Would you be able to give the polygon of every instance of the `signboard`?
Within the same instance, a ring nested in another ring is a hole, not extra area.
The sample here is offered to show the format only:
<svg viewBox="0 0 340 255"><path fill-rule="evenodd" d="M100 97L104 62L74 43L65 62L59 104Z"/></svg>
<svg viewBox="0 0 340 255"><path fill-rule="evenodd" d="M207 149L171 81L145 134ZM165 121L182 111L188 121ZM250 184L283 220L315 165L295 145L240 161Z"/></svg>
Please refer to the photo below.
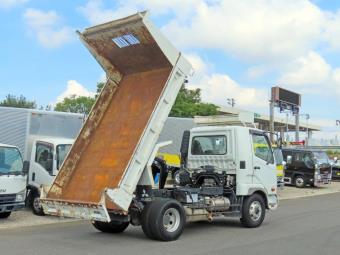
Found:
<svg viewBox="0 0 340 255"><path fill-rule="evenodd" d="M272 87L272 101L273 101L277 103L285 103L288 105L301 107L301 95L291 91L275 86L277 87Z"/></svg>

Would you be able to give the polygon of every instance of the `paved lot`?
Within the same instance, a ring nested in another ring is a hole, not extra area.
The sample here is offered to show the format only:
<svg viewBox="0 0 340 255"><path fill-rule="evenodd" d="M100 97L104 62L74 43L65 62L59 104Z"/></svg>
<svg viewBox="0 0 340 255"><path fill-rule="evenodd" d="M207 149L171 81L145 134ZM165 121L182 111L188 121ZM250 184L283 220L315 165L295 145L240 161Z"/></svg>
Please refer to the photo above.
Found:
<svg viewBox="0 0 340 255"><path fill-rule="evenodd" d="M333 181L331 184L323 186L318 188L308 187L301 189L290 186L285 186L283 191L280 191L279 194L280 200L290 199L306 197L313 196L322 195L340 192L340 182L338 181Z"/></svg>
<svg viewBox="0 0 340 255"><path fill-rule="evenodd" d="M8 229L22 227L42 225L51 224L55 224L72 221L76 221L73 219L64 219L55 217L47 216L42 217L33 215L30 210L21 211L15 212L7 219L0 219L0 231L3 229ZM325 187L319 188L310 188L298 189L294 187L285 187L283 191L280 191L279 195L281 200L298 198L305 197L327 194L333 193L340 192L340 182L333 182L332 184Z"/></svg>
<svg viewBox="0 0 340 255"><path fill-rule="evenodd" d="M1 254L11 255L24 254L42 254L46 255L63 254L85 255L90 254L137 254L141 255L146 254L184 254L188 255L209 254L231 254L235 255L254 254L273 254L278 255L285 254L312 255L316 254L331 255L339 254L340 246L340 222L339 218L340 208L340 194L327 195L282 201L279 209L275 212L269 214L262 226L256 229L246 229L241 227L238 220L226 219L220 220L213 223L196 223L188 224L184 233L178 242L164 243L150 240L145 237L140 228L136 227L129 227L125 233L119 235L105 234L98 232L87 222L75 222L7 230L0 230L0 240Z"/></svg>

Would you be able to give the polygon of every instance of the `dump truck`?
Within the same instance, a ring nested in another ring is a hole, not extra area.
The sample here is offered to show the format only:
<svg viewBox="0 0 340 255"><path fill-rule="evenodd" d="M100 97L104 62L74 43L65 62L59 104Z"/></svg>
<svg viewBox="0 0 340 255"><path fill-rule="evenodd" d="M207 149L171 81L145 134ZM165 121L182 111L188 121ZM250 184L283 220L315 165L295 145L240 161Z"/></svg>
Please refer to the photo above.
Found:
<svg viewBox="0 0 340 255"><path fill-rule="evenodd" d="M12 145L4 144L0 143L0 219L7 218L10 216L13 211L19 210L25 207L26 186L27 180L27 175L29 168L29 162L25 161L23 162L21 154L18 148Z"/></svg>
<svg viewBox="0 0 340 255"><path fill-rule="evenodd" d="M141 226L143 231L149 238L164 241L174 241L182 234L186 222L206 220L210 221L220 216L231 216L240 218L243 225L247 227L258 227L263 222L266 210L276 208L278 204L276 193L276 177L273 153L267 135L260 130L244 127L219 126L197 127L183 133L181 145L181 164L180 185L172 186L165 186L166 164L160 167L160 182L155 185L151 167L160 148L169 145L170 141L156 143L181 86L185 83L191 72L191 66L182 55L161 33L149 20L146 11L125 18L89 28L78 33L82 41L106 72L108 80L96 101L79 135L70 150L52 186L42 194L41 202L46 214L90 220L95 228L102 232L121 233L130 225ZM253 144L267 144L267 150L262 150L260 154L254 154Z"/></svg>
<svg viewBox="0 0 340 255"><path fill-rule="evenodd" d="M24 160L30 162L30 169L28 178L26 203L32 210L34 214L39 215L44 214L39 202L42 185L50 186L58 172L65 157L78 134L84 122L84 114L47 111L33 109L29 109L6 107L0 107L0 142L17 146Z"/></svg>

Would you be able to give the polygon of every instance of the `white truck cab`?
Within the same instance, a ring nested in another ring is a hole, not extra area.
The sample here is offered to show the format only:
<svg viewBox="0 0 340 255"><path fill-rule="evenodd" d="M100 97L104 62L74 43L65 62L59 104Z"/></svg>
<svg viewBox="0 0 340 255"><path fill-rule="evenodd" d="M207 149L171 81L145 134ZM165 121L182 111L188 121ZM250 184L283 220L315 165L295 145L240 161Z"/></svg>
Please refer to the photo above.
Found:
<svg viewBox="0 0 340 255"><path fill-rule="evenodd" d="M278 206L277 191L277 185L276 166L271 146L268 137L263 131L251 128L238 126L203 126L191 129L186 167L189 169L196 169L206 165L214 166L217 171L235 177L236 196L248 196L257 193L261 194L266 202L267 209L274 209ZM261 149L258 148L260 143Z"/></svg>
<svg viewBox="0 0 340 255"><path fill-rule="evenodd" d="M12 211L18 210L25 207L26 186L27 182L27 175L29 164L28 162L23 163L22 157L20 152L17 147L5 144L0 144L0 218L5 218L9 217Z"/></svg>
<svg viewBox="0 0 340 255"><path fill-rule="evenodd" d="M32 139L32 150L30 154L30 168L28 180L28 202L32 209L35 214L40 215L44 215L42 208L40 205L39 198L40 200L41 186L44 185L49 186L53 181L59 170L64 160L74 141L74 139L70 139L53 137L41 137Z"/></svg>

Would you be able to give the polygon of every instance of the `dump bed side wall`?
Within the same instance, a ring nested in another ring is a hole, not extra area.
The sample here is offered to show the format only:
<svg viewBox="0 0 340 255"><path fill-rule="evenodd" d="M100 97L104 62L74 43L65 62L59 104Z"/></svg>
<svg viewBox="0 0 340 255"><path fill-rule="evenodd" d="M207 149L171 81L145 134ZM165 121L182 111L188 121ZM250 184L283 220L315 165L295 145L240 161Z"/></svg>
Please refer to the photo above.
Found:
<svg viewBox="0 0 340 255"><path fill-rule="evenodd" d="M56 199L56 198L71 201L85 201L88 203L98 203L104 187L117 187L133 153L134 149L140 138L167 80L171 71L171 67L163 69L128 75L124 77L112 99L97 129L92 133L90 141L82 156L77 164L77 171L64 188L61 194L52 190L49 194L49 198Z"/></svg>
<svg viewBox="0 0 340 255"><path fill-rule="evenodd" d="M109 200L106 205L108 209L127 210L131 201L135 189L144 168L149 159L168 114L174 102L179 89L191 67L181 55L145 17L145 12L139 14L90 28L79 34L82 41L106 72L108 80L87 119L76 141L71 149L45 200L72 204L77 204L81 207L88 207L98 205L102 194L107 188L116 193L111 196L107 193Z"/></svg>

